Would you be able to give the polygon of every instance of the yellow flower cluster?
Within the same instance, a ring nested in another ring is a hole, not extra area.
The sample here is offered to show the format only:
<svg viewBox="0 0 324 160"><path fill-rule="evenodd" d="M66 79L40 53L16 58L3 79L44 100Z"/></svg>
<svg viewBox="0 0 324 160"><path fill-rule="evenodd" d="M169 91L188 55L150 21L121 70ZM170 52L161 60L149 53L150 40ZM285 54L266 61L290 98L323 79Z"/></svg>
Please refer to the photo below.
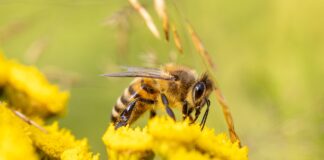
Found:
<svg viewBox="0 0 324 160"><path fill-rule="evenodd" d="M25 159L27 158L31 160L36 160L37 158L33 145L31 140L26 133L27 125L19 119L13 115L13 113L8 109L4 103L0 103L0 159L3 160Z"/></svg>
<svg viewBox="0 0 324 160"><path fill-rule="evenodd" d="M60 92L57 86L50 84L42 73L39 72L35 67L31 66L25 66L18 63L13 60L6 60L0 52L0 86L3 90L3 93L6 100L10 105L12 107L23 112L24 113L29 116L39 116L45 118L54 115L60 114L64 112L67 101L69 96L68 92Z"/></svg>
<svg viewBox="0 0 324 160"><path fill-rule="evenodd" d="M153 139L152 139L151 135L147 132L147 127L142 130L139 128L133 129L126 127L122 127L120 128L116 131L113 125L110 125L103 137L104 142L107 147L107 151L110 159L114 160L115 159L148 159L153 156L153 153L151 149L153 147L152 144Z"/></svg>
<svg viewBox="0 0 324 160"><path fill-rule="evenodd" d="M0 89L2 92L1 99L6 102L0 102L0 160L31 159L31 160L46 159L79 160L98 160L100 155L89 152L88 144L86 139L78 140L66 129L59 129L57 122L55 122L51 125L43 125L45 119L53 115L57 115L63 113L69 96L68 92L60 92L57 86L50 84L47 80L44 75L39 72L35 67L29 66L25 66L14 61L5 59L0 52ZM25 115L17 115L18 112L13 110L18 110ZM34 123L36 120L38 124L31 125L27 123ZM23 116L28 115L27 119Z"/></svg>
<svg viewBox="0 0 324 160"><path fill-rule="evenodd" d="M115 130L113 125L110 125L103 137L103 140L107 148L107 150L110 159L152 159L154 156L163 159L190 159L194 160L199 159L234 160L248 160L248 151L247 147L240 148L238 142L232 143L225 134L221 134L215 135L214 131L206 127L203 131L200 130L200 126L196 124L192 125L189 125L188 121L179 122L175 122L171 119L166 117L157 117L150 120L147 126L143 129L137 128L133 129L128 127L122 127L117 130Z"/></svg>
<svg viewBox="0 0 324 160"><path fill-rule="evenodd" d="M63 129L59 129L58 124L54 122L53 124L48 126L44 126L47 132L46 133L33 126L29 125L22 120L18 117L8 108L6 104L0 102L0 159L12 160L17 159L29 159L33 160L42 159L51 159L74 160L98 160L100 155L94 155L89 151L87 141L86 139L80 140L76 140L74 136L67 130ZM37 150L39 152L34 152Z"/></svg>
<svg viewBox="0 0 324 160"><path fill-rule="evenodd" d="M48 133L43 132L36 128L32 128L30 136L33 141L35 146L49 157L54 159L58 159L59 158L63 160L82 160L86 159L91 160L95 160L99 158L99 154L94 156L91 152L89 152L87 140L85 139L80 140L76 140L74 136L68 130L64 129L59 129L58 124L56 123L52 123L54 124L44 127Z"/></svg>

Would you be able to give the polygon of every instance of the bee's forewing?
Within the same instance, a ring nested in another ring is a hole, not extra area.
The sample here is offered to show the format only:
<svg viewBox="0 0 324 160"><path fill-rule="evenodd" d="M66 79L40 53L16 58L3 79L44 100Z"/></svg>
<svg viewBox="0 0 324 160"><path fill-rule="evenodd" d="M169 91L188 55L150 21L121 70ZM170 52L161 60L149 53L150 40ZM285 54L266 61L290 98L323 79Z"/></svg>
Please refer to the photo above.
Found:
<svg viewBox="0 0 324 160"><path fill-rule="evenodd" d="M174 80L175 78L175 77L159 69L154 68L138 67L122 67L128 71L123 72L111 73L107 74L103 74L102 76L111 77L142 77L158 79L169 80Z"/></svg>

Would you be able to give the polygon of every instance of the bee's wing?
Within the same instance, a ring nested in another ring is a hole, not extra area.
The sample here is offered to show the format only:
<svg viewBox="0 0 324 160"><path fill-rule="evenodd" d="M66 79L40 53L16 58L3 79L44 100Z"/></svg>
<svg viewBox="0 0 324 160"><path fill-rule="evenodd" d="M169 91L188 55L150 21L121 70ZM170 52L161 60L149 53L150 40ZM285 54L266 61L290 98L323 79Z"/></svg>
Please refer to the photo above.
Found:
<svg viewBox="0 0 324 160"><path fill-rule="evenodd" d="M150 72L157 72L157 71L161 72L163 70L156 68L142 67L136 67L130 66L132 67L128 66L122 66L120 67L128 71L132 71L145 72L143 71Z"/></svg>
<svg viewBox="0 0 324 160"><path fill-rule="evenodd" d="M175 78L175 77L159 69L155 68L137 67L122 67L128 71L114 73L104 74L101 76L112 77L142 77L158 79L169 80L174 80Z"/></svg>

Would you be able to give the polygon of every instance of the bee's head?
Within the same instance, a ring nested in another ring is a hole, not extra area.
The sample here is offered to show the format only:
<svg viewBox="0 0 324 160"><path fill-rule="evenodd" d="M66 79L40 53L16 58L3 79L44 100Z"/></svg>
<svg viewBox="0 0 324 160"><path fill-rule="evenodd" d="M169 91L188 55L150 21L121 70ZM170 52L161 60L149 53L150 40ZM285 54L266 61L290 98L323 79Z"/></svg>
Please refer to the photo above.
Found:
<svg viewBox="0 0 324 160"><path fill-rule="evenodd" d="M197 80L196 83L194 83L191 89L191 91L188 96L191 96L192 105L195 106L201 106L205 103L205 99L208 98L214 87L213 82L208 75L208 74L204 73L206 74L201 75L203 76Z"/></svg>

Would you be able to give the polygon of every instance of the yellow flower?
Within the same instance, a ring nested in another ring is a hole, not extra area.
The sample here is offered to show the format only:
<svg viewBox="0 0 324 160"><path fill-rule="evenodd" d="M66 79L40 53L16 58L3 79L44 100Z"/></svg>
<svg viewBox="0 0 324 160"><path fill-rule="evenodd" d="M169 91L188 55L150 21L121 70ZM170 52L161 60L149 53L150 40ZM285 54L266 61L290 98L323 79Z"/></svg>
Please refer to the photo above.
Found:
<svg viewBox="0 0 324 160"><path fill-rule="evenodd" d="M4 85L6 83L8 75L8 68L7 68L8 66L4 58L1 53L1 50L0 53L0 87Z"/></svg>
<svg viewBox="0 0 324 160"><path fill-rule="evenodd" d="M49 83L45 77L36 67L30 66L25 66L16 62L12 60L6 60L0 53L0 77L1 75L0 86L4 84L4 95L9 104L16 109L20 110L25 114L29 116L34 116L47 117L49 116L63 113L69 96L69 92L63 92L59 91L58 87Z"/></svg>
<svg viewBox="0 0 324 160"><path fill-rule="evenodd" d="M31 139L25 134L26 128L27 130L27 125L16 117L9 109L7 109L5 104L0 102L0 160L28 159L33 160L34 160L38 159L37 155L33 146Z"/></svg>
<svg viewBox="0 0 324 160"><path fill-rule="evenodd" d="M110 125L107 131L103 137L104 142L107 147L107 151L111 159L116 159L120 158L125 159L143 159L143 158L152 156L152 150L151 152L152 144L152 139L151 135L148 134L146 128L142 130L139 128L132 129L127 127L123 127L117 130L115 130L113 125Z"/></svg>
<svg viewBox="0 0 324 160"><path fill-rule="evenodd" d="M157 117L150 120L147 126L142 130L138 128L132 129L127 126L126 127L122 127L117 130L116 131L111 124L102 138L107 148L107 150L110 159L150 159L154 156L163 159L197 159L242 160L248 160L247 156L248 152L247 147L240 148L237 143L232 143L225 134L221 134L215 135L214 131L206 127L203 131L200 130L200 126L196 124L192 125L189 125L188 121L178 122L174 122L172 119L164 117Z"/></svg>
<svg viewBox="0 0 324 160"><path fill-rule="evenodd" d="M29 131L31 131L30 136L31 138L38 150L42 151L45 155L45 157L57 159L59 158L64 159L78 159L82 160L87 159L95 160L99 158L99 155L94 155L90 152L89 152L87 140L85 139L80 140L76 140L74 136L68 130L64 129L59 129L58 124L56 122L51 125L44 127L47 131L47 133L45 133L40 130L36 128L33 128Z"/></svg>
<svg viewBox="0 0 324 160"><path fill-rule="evenodd" d="M12 111L7 108L5 104L1 103L0 106L0 160L5 159L39 159L39 157L42 159L51 159L74 160L98 160L100 155L94 155L90 152L89 152L87 140L85 139L80 140L76 140L74 136L66 129L59 129L58 124L54 123L48 126L42 126L46 129L46 133L38 128L35 127L28 124L18 117L14 115ZM38 155L33 151L37 150Z"/></svg>
<svg viewBox="0 0 324 160"><path fill-rule="evenodd" d="M76 146L76 147L69 149L65 150L60 157L61 157L61 160L98 160L99 158L99 154L93 155L87 151L85 147L81 146Z"/></svg>

